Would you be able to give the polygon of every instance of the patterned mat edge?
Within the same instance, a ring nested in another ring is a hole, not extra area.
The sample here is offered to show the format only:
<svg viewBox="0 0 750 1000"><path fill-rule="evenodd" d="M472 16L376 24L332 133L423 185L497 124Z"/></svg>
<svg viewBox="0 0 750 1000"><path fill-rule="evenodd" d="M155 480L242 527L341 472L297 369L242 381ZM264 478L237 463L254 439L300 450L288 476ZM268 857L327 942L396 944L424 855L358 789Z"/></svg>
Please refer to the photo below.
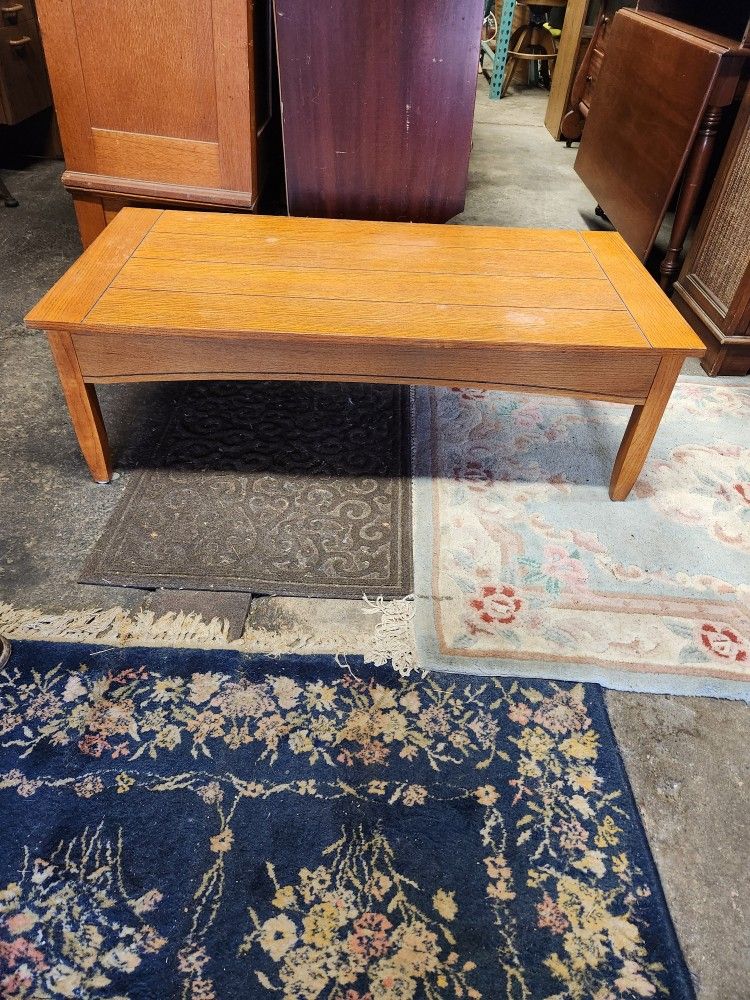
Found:
<svg viewBox="0 0 750 1000"><path fill-rule="evenodd" d="M156 614L152 611L128 610L120 606L48 612L38 608L16 608L11 604L0 602L0 634L10 640L31 641L37 640L119 647L169 648L232 650L276 656L294 653L344 656L361 654L365 662L380 666L390 662L395 670L404 676L417 668L413 637L414 595L388 601L381 595L374 599L362 595L361 614L374 618L371 634L359 644L351 643L351 630L344 623L339 631L331 627L312 637L307 630L276 632L250 627L239 639L229 640L230 623L222 618L205 619L197 612Z"/></svg>
<svg viewBox="0 0 750 1000"><path fill-rule="evenodd" d="M127 484L115 508L108 518L98 538L86 556L77 578L80 584L138 589L160 589L244 592L271 597L303 597L356 600L360 597L361 585L318 582L314 584L280 582L254 577L164 574L105 571L106 563L112 559L111 550L138 500L143 484L157 469L150 465L137 471ZM402 481L403 487L398 509L403 516L400 524L393 528L397 549L396 564L402 579L394 584L377 584L378 592L389 598L403 598L413 589L413 501L410 487L413 457L411 425L412 411L409 387L401 387L396 408L400 415L400 450L403 469ZM177 399L153 448L152 463L157 463L167 445L182 404L183 396Z"/></svg>

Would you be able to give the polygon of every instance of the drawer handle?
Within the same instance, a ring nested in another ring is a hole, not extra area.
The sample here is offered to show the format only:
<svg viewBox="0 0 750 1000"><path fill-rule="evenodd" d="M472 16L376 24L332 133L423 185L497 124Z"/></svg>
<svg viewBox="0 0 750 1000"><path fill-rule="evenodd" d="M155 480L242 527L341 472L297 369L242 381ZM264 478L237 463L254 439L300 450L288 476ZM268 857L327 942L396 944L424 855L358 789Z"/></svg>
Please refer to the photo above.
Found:
<svg viewBox="0 0 750 1000"><path fill-rule="evenodd" d="M31 43L31 36L24 36L17 39L9 39L9 45L15 47L21 47Z"/></svg>
<svg viewBox="0 0 750 1000"><path fill-rule="evenodd" d="M9 6L1 7L0 12L4 15L13 15L18 13L24 9L23 4L17 4Z"/></svg>

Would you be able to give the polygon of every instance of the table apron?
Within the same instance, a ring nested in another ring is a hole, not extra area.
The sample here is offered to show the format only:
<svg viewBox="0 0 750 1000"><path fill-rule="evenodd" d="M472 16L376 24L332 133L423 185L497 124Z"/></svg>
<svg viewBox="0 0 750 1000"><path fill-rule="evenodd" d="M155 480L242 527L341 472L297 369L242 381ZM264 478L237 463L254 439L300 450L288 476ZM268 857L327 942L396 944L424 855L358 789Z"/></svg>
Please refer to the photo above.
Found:
<svg viewBox="0 0 750 1000"><path fill-rule="evenodd" d="M474 345L417 345L406 342L344 344L303 337L250 340L149 335L108 335L74 334L72 338L83 379L88 383L220 379L257 379L382 382L479 386L566 394L636 404L642 403L652 385L662 354L655 351L643 352L613 348L580 349Z"/></svg>

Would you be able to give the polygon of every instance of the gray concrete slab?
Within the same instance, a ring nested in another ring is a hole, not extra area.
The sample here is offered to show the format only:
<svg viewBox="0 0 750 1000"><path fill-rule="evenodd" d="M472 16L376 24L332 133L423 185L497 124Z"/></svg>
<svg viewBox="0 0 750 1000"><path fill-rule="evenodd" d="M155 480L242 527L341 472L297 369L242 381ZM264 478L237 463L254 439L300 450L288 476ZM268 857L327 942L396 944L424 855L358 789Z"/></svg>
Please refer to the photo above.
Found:
<svg viewBox="0 0 750 1000"><path fill-rule="evenodd" d="M19 209L0 209L0 333L2 340L0 383L0 598L19 607L39 606L48 611L116 604L136 610L150 596L142 591L80 586L75 581L79 565L97 537L129 477L147 461L176 389L170 385L103 386L100 394L120 477L108 488L91 483L77 449L43 335L23 331L21 317L80 251L71 204L59 185L60 164L39 164L25 171L7 173L6 181L21 202ZM607 703L685 952L703 1000L746 1000L750 995L748 858L750 854L748 774L750 767L750 708L740 703L609 692ZM518 89L501 102L490 102L480 81L466 209L453 223L600 229L591 197L572 170L575 151L553 141L542 125L546 95L542 91ZM268 597L253 603L248 622L282 646L298 647L309 639L349 636L353 644L365 643L372 633L373 618L362 615L356 603ZM214 595L205 594L204 616L212 617Z"/></svg>

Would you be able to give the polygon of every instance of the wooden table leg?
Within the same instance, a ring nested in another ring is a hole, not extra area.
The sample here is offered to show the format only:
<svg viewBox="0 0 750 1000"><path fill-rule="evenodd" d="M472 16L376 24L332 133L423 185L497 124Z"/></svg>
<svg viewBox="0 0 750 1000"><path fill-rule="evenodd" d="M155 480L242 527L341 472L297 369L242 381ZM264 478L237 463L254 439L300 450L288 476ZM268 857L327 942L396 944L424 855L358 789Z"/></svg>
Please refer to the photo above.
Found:
<svg viewBox="0 0 750 1000"><path fill-rule="evenodd" d="M684 360L682 356L667 355L662 357L653 382L644 404L634 407L616 458L611 478L609 494L613 501L626 500L641 471Z"/></svg>
<svg viewBox="0 0 750 1000"><path fill-rule="evenodd" d="M112 477L112 468L108 440L94 386L85 383L81 373L71 335L59 332L48 332L48 337L73 426L83 455L95 481L101 483L110 481Z"/></svg>

